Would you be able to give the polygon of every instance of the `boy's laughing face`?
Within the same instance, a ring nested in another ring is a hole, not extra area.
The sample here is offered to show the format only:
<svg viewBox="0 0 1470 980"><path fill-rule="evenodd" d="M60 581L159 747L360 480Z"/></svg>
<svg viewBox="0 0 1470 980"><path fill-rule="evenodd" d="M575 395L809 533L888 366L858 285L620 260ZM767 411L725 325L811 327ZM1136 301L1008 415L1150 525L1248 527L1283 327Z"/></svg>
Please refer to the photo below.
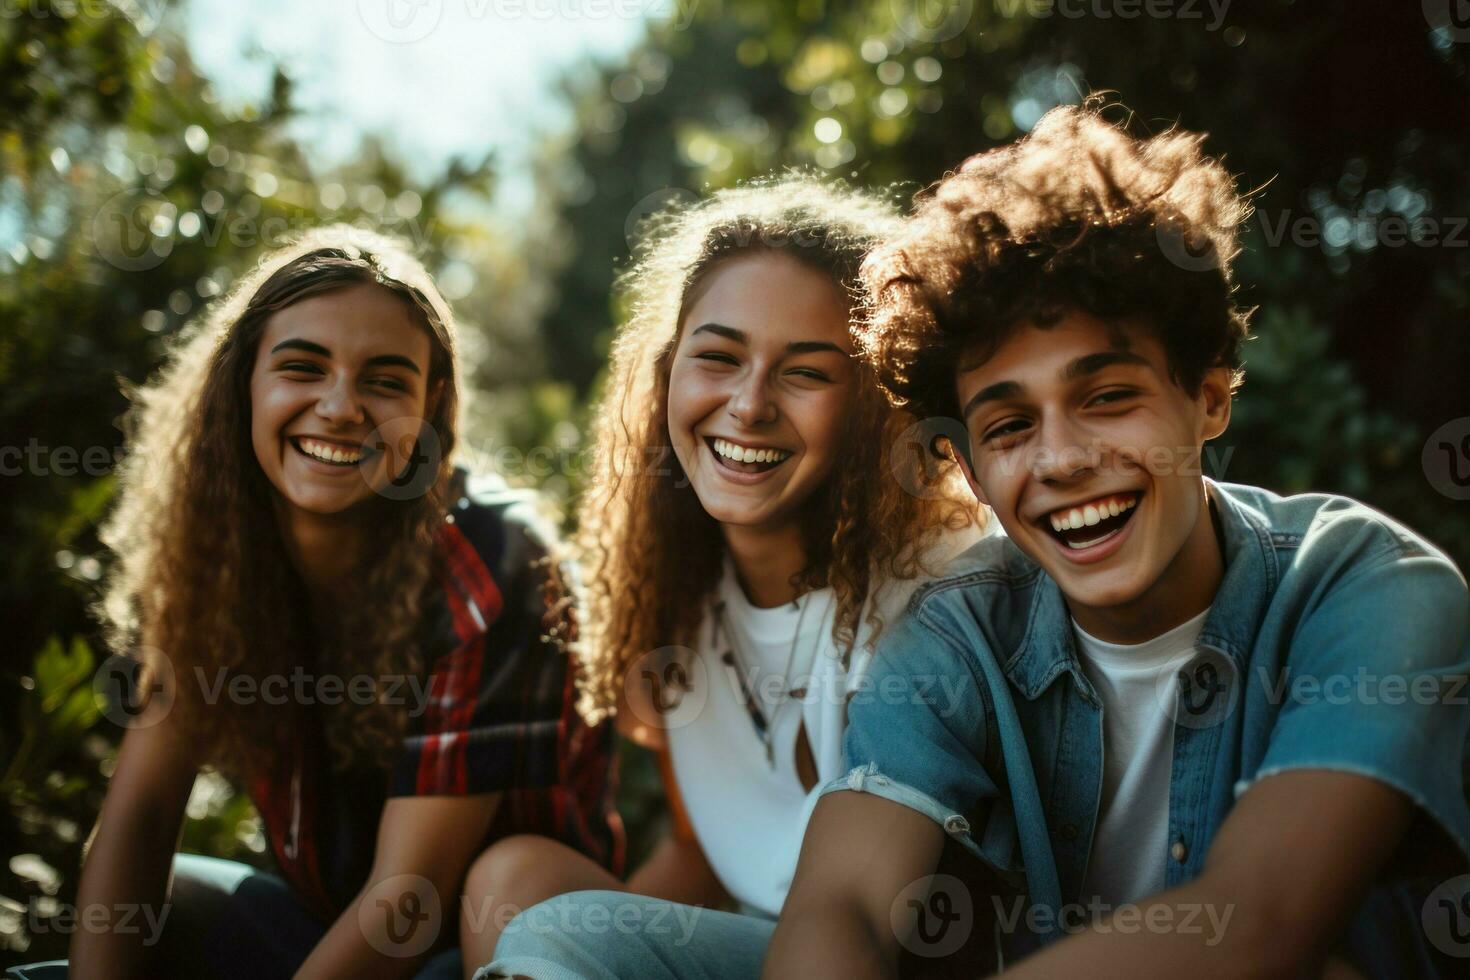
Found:
<svg viewBox="0 0 1470 980"><path fill-rule="evenodd" d="M1225 431L1230 411L1230 369L1212 368L1195 396L1171 379L1165 349L1153 333L1136 324L1111 325L1076 310L1049 327L1021 326L982 362L962 361L955 382L974 463L966 475L977 496L992 507L1008 535L1058 583L1077 622L1094 635L1129 643L1198 613L1217 583L1220 561L1199 467L1200 447Z"/></svg>

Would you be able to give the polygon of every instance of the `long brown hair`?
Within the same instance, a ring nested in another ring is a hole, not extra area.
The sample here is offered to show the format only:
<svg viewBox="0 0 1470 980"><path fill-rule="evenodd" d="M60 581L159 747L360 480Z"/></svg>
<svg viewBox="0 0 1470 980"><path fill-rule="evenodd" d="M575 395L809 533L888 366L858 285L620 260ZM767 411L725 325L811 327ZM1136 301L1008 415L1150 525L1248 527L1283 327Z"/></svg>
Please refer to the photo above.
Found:
<svg viewBox="0 0 1470 980"><path fill-rule="evenodd" d="M118 501L101 534L116 556L99 611L114 651L136 657L157 676L163 657L177 681L174 707L204 761L241 776L264 773L300 733L309 713L305 705L207 703L203 688L224 671L287 676L300 665L322 673L361 672L380 677L413 673L420 667L416 633L432 568L435 530L442 520L460 400L452 314L424 268L397 239L343 225L316 229L268 255L205 318L183 333L159 375L131 394L134 404L124 422L130 450L118 473ZM403 500L375 496L363 506L374 509L350 603L330 630L310 617L303 582L291 563L275 514L271 487L252 450L250 380L260 338L270 315L300 300L361 283L374 283L400 297L431 338L429 386L440 391L429 407L426 434L438 439L438 466L425 493ZM381 688L378 700L318 715L337 766L380 765L403 732L403 709L383 702Z"/></svg>
<svg viewBox="0 0 1470 980"><path fill-rule="evenodd" d="M880 198L810 177L792 175L717 192L695 205L658 214L621 284L629 311L613 347L610 377L594 422L595 447L590 484L579 506L578 539L588 609L581 652L582 712L594 722L614 710L627 669L637 658L662 646L687 642L703 616L702 601L717 585L724 551L718 524L702 508L672 450L666 415L671 366L690 294L719 261L756 249L777 252L824 271L850 292L864 254L879 237L898 231L897 212ZM846 427L841 461L810 505L803 524L808 565L794 584L801 590L831 587L836 595L834 637L843 648L851 646L877 576L912 577L920 571L919 555L944 526L961 527L972 518L952 471L941 474L947 493L919 494L892 470L886 451L915 420L887 405L869 370L859 362L858 394Z"/></svg>

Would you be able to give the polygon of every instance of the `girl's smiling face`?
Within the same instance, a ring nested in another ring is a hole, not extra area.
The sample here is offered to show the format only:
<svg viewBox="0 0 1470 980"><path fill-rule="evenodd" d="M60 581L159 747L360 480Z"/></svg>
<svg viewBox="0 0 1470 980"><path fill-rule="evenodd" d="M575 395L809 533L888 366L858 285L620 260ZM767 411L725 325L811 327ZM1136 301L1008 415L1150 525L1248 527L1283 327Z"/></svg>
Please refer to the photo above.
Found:
<svg viewBox="0 0 1470 980"><path fill-rule="evenodd" d="M826 274L779 253L756 251L724 259L705 275L682 323L669 379L668 426L672 445L704 510L724 525L767 528L796 522L801 509L830 474L840 452L841 434L858 382L849 333L849 305L839 286Z"/></svg>
<svg viewBox="0 0 1470 980"><path fill-rule="evenodd" d="M410 451L427 415L432 393L429 388L430 338L405 301L379 285L364 283L310 296L274 313L265 323L250 380L251 436L255 456L270 483L289 506L319 516L340 515L382 491L411 464Z"/></svg>

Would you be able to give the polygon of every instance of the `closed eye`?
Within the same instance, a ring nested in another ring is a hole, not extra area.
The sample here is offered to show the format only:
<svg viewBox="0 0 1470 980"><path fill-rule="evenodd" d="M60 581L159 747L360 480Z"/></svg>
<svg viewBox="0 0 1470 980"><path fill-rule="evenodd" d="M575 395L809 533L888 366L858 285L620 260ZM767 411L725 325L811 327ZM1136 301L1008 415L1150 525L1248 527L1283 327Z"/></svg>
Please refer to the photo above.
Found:
<svg viewBox="0 0 1470 980"><path fill-rule="evenodd" d="M695 358L734 366L739 364L738 359L731 355L726 353L715 351L710 352L705 352L693 355Z"/></svg>
<svg viewBox="0 0 1470 980"><path fill-rule="evenodd" d="M293 361L284 363L279 366L278 370L286 372L302 373L319 375L324 373L320 366L312 362Z"/></svg>
<svg viewBox="0 0 1470 980"><path fill-rule="evenodd" d="M1030 425L1026 419L1013 419L1002 423L986 431L982 438L985 442L994 442L1019 433L1023 431Z"/></svg>
<svg viewBox="0 0 1470 980"><path fill-rule="evenodd" d="M830 382L831 378L826 374L816 369L808 368L798 368L788 372L791 374L823 382Z"/></svg>
<svg viewBox="0 0 1470 980"><path fill-rule="evenodd" d="M377 385L384 388L397 392L406 392L408 388L407 384L396 378L385 377L381 378L370 379L369 384Z"/></svg>
<svg viewBox="0 0 1470 980"><path fill-rule="evenodd" d="M1087 406L1115 404L1138 394L1135 389L1119 388L1100 392L1088 401Z"/></svg>

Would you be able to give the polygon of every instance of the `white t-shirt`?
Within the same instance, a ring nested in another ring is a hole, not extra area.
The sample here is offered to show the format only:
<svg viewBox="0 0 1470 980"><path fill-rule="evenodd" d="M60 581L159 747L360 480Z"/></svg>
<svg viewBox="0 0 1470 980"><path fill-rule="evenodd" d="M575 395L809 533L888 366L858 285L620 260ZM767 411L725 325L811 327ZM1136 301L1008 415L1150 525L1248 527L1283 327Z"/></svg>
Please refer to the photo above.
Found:
<svg viewBox="0 0 1470 980"><path fill-rule="evenodd" d="M700 846L726 891L743 906L777 917L792 881L805 829L822 785L841 774L847 698L871 660L866 608L846 670L831 634L836 603L831 589L816 590L778 608L758 608L749 603L729 562L698 630L693 652L699 663L690 675L707 686L707 697L686 723L667 732L675 779ZM872 598L885 625L901 615L918 581L887 582ZM947 535L928 557L934 571L982 536L976 528ZM796 764L797 733L803 723L817 777L811 790L803 788ZM771 762L746 706L746 690L752 694L769 726ZM715 603L723 603L723 622L712 615ZM999 524L992 519L986 531L993 533ZM725 653L732 652L732 665L725 664ZM790 689L800 693L800 698L783 694Z"/></svg>
<svg viewBox="0 0 1470 980"><path fill-rule="evenodd" d="M1169 797L1175 724L1161 691L1172 697L1173 685L1167 680L1191 659L1208 610L1162 635L1137 645L1112 644L1093 637L1072 623L1079 646L1081 666L1102 701L1104 768L1098 820L1083 886L1083 903L1096 899L1109 906L1133 902L1163 890L1168 848Z"/></svg>

